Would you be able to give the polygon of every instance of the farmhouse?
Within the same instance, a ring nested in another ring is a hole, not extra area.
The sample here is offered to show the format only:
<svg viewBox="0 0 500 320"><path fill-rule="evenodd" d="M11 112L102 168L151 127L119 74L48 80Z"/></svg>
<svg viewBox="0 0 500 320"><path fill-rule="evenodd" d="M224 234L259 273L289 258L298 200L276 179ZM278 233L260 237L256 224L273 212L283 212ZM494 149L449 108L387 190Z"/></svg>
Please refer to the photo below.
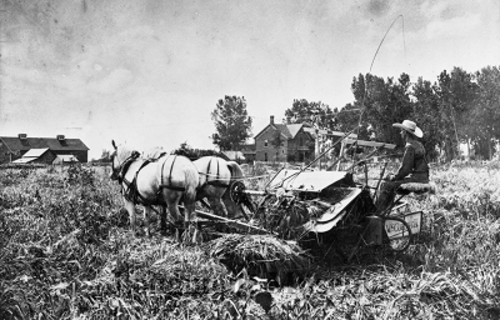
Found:
<svg viewBox="0 0 500 320"><path fill-rule="evenodd" d="M319 153L324 151L325 147L324 143L329 140L334 141L346 135L346 133L339 131L320 129L312 127L308 124L290 124L288 118L286 124L276 124L274 121L274 116L270 116L270 123L261 131L255 137L255 144L253 150L248 150L249 154L244 155L248 158L252 155L256 161L287 161L291 162L296 161L302 162L312 160L319 155ZM357 134L351 133L348 137L357 141Z"/></svg>
<svg viewBox="0 0 500 320"><path fill-rule="evenodd" d="M79 139L67 138L63 135L58 135L54 138L42 137L29 137L25 134L20 134L16 137L0 137L0 164L9 163L13 162L24 157L24 160L16 162L27 163L34 162L52 164L60 155L59 159L68 159L68 156L73 156L79 162L86 163L88 160L88 152L89 148Z"/></svg>
<svg viewBox="0 0 500 320"><path fill-rule="evenodd" d="M303 124L276 124L274 121L274 116L270 116L270 123L255 136L255 160L260 161L297 161L302 162L312 160L314 156L315 142L313 135L305 130L306 126Z"/></svg>

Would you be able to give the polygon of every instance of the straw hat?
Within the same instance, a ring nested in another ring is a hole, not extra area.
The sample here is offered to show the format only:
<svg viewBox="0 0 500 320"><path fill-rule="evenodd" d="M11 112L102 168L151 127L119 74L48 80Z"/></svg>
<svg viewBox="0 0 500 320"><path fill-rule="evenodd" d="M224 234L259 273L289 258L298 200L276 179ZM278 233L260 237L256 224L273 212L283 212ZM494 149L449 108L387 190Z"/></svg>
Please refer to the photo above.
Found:
<svg viewBox="0 0 500 320"><path fill-rule="evenodd" d="M422 138L423 137L423 133L421 129L418 127L417 127L416 123L410 120L404 120L401 124L399 123L394 123L393 126L404 130L414 135L418 138Z"/></svg>

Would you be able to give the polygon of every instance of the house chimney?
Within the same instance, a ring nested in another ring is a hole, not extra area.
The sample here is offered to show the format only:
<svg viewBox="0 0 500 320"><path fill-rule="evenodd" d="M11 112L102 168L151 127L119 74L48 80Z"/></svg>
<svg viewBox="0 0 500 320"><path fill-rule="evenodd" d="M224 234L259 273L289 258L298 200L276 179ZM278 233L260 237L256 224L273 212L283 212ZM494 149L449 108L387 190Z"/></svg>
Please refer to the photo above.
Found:
<svg viewBox="0 0 500 320"><path fill-rule="evenodd" d="M18 138L22 140L27 139L27 134L23 133L19 133L18 136Z"/></svg>
<svg viewBox="0 0 500 320"><path fill-rule="evenodd" d="M274 125L274 115L271 115L270 118L270 124L273 125Z"/></svg>
<svg viewBox="0 0 500 320"><path fill-rule="evenodd" d="M65 139L65 136L63 135L58 135L56 136L57 140L62 141L66 140Z"/></svg>

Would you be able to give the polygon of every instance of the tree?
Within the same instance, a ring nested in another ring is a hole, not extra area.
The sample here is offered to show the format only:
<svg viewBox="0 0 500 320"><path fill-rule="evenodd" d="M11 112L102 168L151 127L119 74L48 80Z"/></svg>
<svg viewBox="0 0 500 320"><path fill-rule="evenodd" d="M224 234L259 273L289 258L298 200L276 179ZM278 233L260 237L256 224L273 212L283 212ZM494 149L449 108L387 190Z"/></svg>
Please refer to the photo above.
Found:
<svg viewBox="0 0 500 320"><path fill-rule="evenodd" d="M439 98L439 106L441 114L441 130L447 163L458 155L458 145L462 142L466 142L470 134L470 125L469 119L477 90L476 86L472 81L472 75L459 68L455 67L449 75L445 70L439 75L437 84L435 90Z"/></svg>
<svg viewBox="0 0 500 320"><path fill-rule="evenodd" d="M205 156L215 156L220 157L226 160L230 160L223 153L208 149L195 149L189 145L188 145L187 141L180 144L179 148L175 149L172 153L172 154L185 156L186 157L193 161Z"/></svg>
<svg viewBox="0 0 500 320"><path fill-rule="evenodd" d="M392 129L392 124L410 118L412 114L412 106L410 98L410 79L408 75L403 73L396 83L391 77L386 81L382 78L369 74L364 77L361 73L356 80L354 77L351 87L355 100L354 106L361 109L362 116L358 122L360 126L358 135L361 139L370 138L375 138L380 141L402 142L397 130Z"/></svg>
<svg viewBox="0 0 500 320"><path fill-rule="evenodd" d="M95 161L102 163L106 163L111 162L111 158L112 152L110 150L102 149L102 151L101 156Z"/></svg>
<svg viewBox="0 0 500 320"><path fill-rule="evenodd" d="M292 108L285 110L285 117L292 123L304 123L310 126L316 126L322 129L328 129L333 130L335 126L335 121L334 113L327 104L321 102L309 102L305 99L294 99L292 106Z"/></svg>
<svg viewBox="0 0 500 320"><path fill-rule="evenodd" d="M360 118L361 109L350 103L348 103L341 109L334 108L333 112L336 120L335 127L334 129L340 131L344 132L348 132L352 130L357 127L359 122ZM364 140L368 139L368 134L366 130L366 132L358 132L357 135L362 135Z"/></svg>
<svg viewBox="0 0 500 320"><path fill-rule="evenodd" d="M441 130L442 126L441 113L439 107L439 98L435 92L434 87L430 81L426 81L420 77L414 85L413 88L413 96L415 99L413 106L413 119L424 132L424 136L422 140L428 156L430 160L436 160L439 154L435 151L437 147L442 147L441 142L444 141L443 131Z"/></svg>
<svg viewBox="0 0 500 320"><path fill-rule="evenodd" d="M492 139L500 139L500 68L488 66L478 71L475 75L478 87L474 108L471 113L470 122L472 123L471 127L471 139L475 143L476 151L484 157L490 159L494 151L492 143Z"/></svg>
<svg viewBox="0 0 500 320"><path fill-rule="evenodd" d="M228 96L226 95L224 99L220 99L217 103L215 108L211 115L212 120L214 121L217 132L212 135L213 144L218 146L221 151L232 150L240 150L242 146L251 135L252 121L247 112L247 105L244 97Z"/></svg>

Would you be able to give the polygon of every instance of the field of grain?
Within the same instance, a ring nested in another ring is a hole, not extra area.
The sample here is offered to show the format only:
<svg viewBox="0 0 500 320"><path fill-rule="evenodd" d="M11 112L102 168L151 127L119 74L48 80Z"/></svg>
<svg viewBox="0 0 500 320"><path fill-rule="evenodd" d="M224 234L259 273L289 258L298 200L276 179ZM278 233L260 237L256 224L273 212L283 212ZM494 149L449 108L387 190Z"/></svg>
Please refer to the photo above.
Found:
<svg viewBox="0 0 500 320"><path fill-rule="evenodd" d="M425 227L421 236L403 255L384 254L367 261L316 263L305 278L291 286L281 286L248 276L245 272L235 275L210 254L210 243L186 245L177 242L171 237L162 237L157 231L152 238L129 231L127 215L122 211L118 186L108 179L105 168L83 167L0 170L0 319L498 319L500 314L500 215L499 164L494 162L472 166L432 167L432 178L439 190L432 196L409 197L411 206L425 211Z"/></svg>

